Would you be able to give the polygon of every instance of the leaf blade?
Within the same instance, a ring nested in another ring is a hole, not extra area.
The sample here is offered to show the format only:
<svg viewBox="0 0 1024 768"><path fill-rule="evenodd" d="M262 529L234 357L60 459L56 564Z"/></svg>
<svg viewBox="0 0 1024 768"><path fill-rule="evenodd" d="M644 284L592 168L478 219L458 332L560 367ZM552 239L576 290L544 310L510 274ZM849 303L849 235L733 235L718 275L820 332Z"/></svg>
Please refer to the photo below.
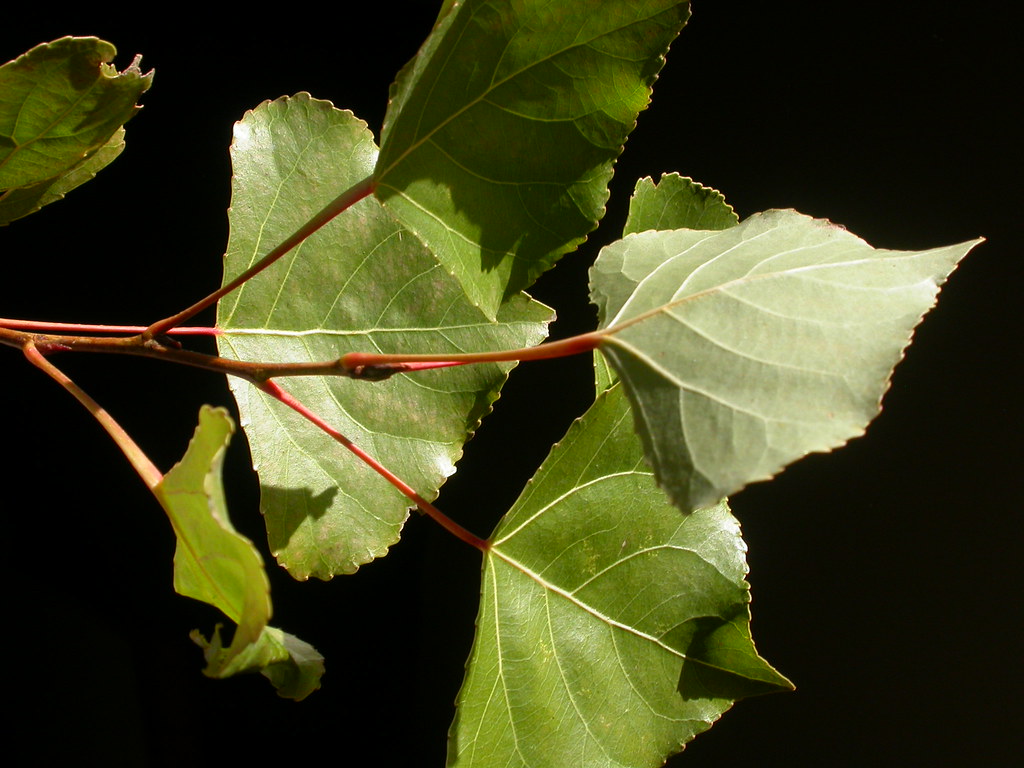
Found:
<svg viewBox="0 0 1024 768"><path fill-rule="evenodd" d="M375 175L378 196L428 244L477 305L493 318L502 301L527 287L563 254L581 243L603 215L612 167L648 98L667 49L689 16L688 3L662 0L604 2L581 13L578 4L566 1L498 3L474 0L446 7L426 44L396 79L383 132L381 157Z"/></svg>
<svg viewBox="0 0 1024 768"><path fill-rule="evenodd" d="M687 177L674 173L663 175L657 184L649 177L638 179L631 198L623 236L647 230L688 229L703 229L718 230L728 228L738 223L738 216L719 191L704 186ZM598 394L611 386L619 378L599 349L593 351L595 374L595 388Z"/></svg>
<svg viewBox="0 0 1024 768"><path fill-rule="evenodd" d="M47 205L62 199L69 192L94 178L97 173L116 159L124 149L124 128L120 127L107 142L82 162L64 173L29 186L11 189L0 195L0 226L4 226L13 221L35 212Z"/></svg>
<svg viewBox="0 0 1024 768"><path fill-rule="evenodd" d="M494 322L475 309L417 238L400 225L371 197L350 208L269 269L221 301L218 307L219 345L223 355L239 359L292 362L333 360L350 351L448 353L533 345L544 337L551 310L522 296L508 303ZM247 383L234 381L230 383L239 406L262 487L262 501L272 552L294 577L301 579L352 572L397 542L411 502L331 438ZM232 150L234 177L226 276L245 270L267 248L286 238L341 189L371 174L377 151L365 123L325 102L301 95L263 104L238 123ZM461 456L461 447L490 408L511 366L503 364L399 375L378 383L332 377L288 379L287 390L430 500Z"/></svg>
<svg viewBox="0 0 1024 768"><path fill-rule="evenodd" d="M207 664L205 675L222 678L250 669L259 669L276 687L280 696L301 699L318 688L323 671L322 658L311 645L267 625L272 612L268 580L260 554L249 540L236 532L228 517L221 476L223 456L235 428L225 410L203 406L197 428L183 459L152 489L171 522L177 541L174 558L174 586L177 593L215 606L237 625L230 646L223 647L218 626L209 642L196 630L190 635L203 649Z"/></svg>
<svg viewBox="0 0 1024 768"><path fill-rule="evenodd" d="M757 655L750 638L746 567L737 524L723 505L682 517L655 484L630 425L629 407L619 385L602 394L588 413L570 429L494 533L486 559L477 634L450 739L449 766L502 765L538 767L567 765L636 766L659 764L712 723L736 699L792 686Z"/></svg>
<svg viewBox="0 0 1024 768"><path fill-rule="evenodd" d="M626 383L647 454L666 490L685 511L735 492L750 482L771 477L784 466L810 452L830 450L861 434L880 408L881 398L918 322L934 304L939 286L976 241L919 252L878 251L844 229L789 211L769 211L724 231L647 232L633 235L603 250L591 272L591 294L608 335L600 348Z"/></svg>
<svg viewBox="0 0 1024 768"><path fill-rule="evenodd" d="M624 227L623 236L649 230L695 229L700 230L721 230L736 225L739 221L738 216L720 192L702 185L677 173L663 174L656 184L649 176L638 180L631 198L627 221Z"/></svg>
<svg viewBox="0 0 1024 768"><path fill-rule="evenodd" d="M36 47L0 68L0 191L29 187L65 175L106 145L118 130L138 111L137 100L151 85L153 73L142 74L138 58L122 72L117 72L110 64L116 53L114 46L96 38L65 37Z"/></svg>

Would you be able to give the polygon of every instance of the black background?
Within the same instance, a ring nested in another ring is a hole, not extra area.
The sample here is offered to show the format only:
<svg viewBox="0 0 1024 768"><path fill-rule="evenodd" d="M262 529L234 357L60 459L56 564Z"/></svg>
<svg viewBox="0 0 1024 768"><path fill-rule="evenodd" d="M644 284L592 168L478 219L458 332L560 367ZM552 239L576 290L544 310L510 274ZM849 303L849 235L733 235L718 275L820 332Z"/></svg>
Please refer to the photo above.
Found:
<svg viewBox="0 0 1024 768"><path fill-rule="evenodd" d="M828 766L882 764L968 766L1013 764L1020 757L1021 527L1020 375L1021 191L1019 49L997 4L736 2L699 2L617 167L607 217L589 243L541 280L533 293L559 310L556 338L593 328L584 275L599 246L617 237L635 178L676 170L722 190L741 215L783 206L839 222L878 247L918 249L987 236L953 276L917 335L869 434L830 456L814 456L733 498L750 550L755 638L761 653L798 684L797 692L744 701L670 764ZM238 761L441 766L447 729L472 635L479 579L479 555L416 515L389 556L333 583L297 583L272 567L276 624L316 645L328 659L323 688L301 704L278 699L262 677L207 681L188 630L209 630L218 615L171 592L172 533L155 501L82 408L11 349L1 349L4 454L0 460L7 604L6 699L18 712L8 723L20 764L201 765ZM52 20L5 24L0 36L2 60L64 34L97 35L117 44L122 67L138 51L158 73L141 114L129 124L127 152L93 182L0 233L0 315L62 321L145 324L180 309L219 284L229 191L231 123L263 100L303 90L352 110L379 132L390 80L428 32L436 3L371 4L369 19L302 17L243 16L242 7L226 6L220 21L180 14L178 4L149 4L142 19L51 13ZM439 506L480 534L488 532L591 394L589 359L521 366L442 494ZM221 378L147 361L62 356L56 361L120 420L165 471L181 456L202 402L234 406ZM243 439L229 456L228 487L233 519L268 555Z"/></svg>

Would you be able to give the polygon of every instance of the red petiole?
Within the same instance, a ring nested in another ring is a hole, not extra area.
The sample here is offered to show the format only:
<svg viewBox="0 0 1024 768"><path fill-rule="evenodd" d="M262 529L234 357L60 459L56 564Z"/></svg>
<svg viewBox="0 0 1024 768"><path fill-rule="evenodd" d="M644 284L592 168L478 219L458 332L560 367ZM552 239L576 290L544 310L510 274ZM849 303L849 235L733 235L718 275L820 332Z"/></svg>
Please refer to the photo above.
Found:
<svg viewBox="0 0 1024 768"><path fill-rule="evenodd" d="M440 511L394 474L343 434L334 428L274 382L268 381L258 387L264 392L291 408L329 435L353 453L408 498L415 503L418 508L458 538L483 552L488 549L489 543L473 534Z"/></svg>

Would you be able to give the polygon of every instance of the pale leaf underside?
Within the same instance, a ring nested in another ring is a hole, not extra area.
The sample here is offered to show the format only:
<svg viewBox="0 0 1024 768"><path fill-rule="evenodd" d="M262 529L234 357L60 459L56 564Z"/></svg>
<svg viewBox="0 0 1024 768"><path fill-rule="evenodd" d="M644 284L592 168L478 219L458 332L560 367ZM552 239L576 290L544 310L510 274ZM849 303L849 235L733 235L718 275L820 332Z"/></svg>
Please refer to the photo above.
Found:
<svg viewBox="0 0 1024 768"><path fill-rule="evenodd" d="M634 234L604 249L591 272L591 296L599 308L601 328L609 330L601 349L626 384L647 456L660 482L683 510L710 504L754 481L766 479L808 452L830 450L861 434L878 411L891 375L923 314L933 306L940 284L977 241L917 252L877 250L842 228L789 211L769 211L721 232L680 230Z"/></svg>
<svg viewBox="0 0 1024 768"><path fill-rule="evenodd" d="M738 217L732 207L726 203L721 193L675 173L663 174L657 184L649 177L638 179L630 201L628 217L623 232L623 236L648 230L692 229L715 230L725 229L738 224ZM594 350L595 384L598 394L619 379L600 350Z"/></svg>

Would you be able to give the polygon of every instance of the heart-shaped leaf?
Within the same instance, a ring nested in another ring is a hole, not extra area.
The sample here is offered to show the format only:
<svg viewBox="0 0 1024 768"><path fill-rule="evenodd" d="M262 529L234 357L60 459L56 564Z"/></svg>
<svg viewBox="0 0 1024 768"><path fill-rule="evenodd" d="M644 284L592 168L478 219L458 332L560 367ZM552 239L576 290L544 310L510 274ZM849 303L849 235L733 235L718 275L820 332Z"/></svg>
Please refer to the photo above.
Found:
<svg viewBox="0 0 1024 768"><path fill-rule="evenodd" d="M488 319L466 299L458 283L442 269L420 241L392 218L374 198L366 199L351 207L270 268L221 301L218 310L221 354L238 359L287 362L330 361L352 351L383 352L452 353L529 346L543 340L551 311L521 295L503 307L496 322ZM397 540L411 503L365 464L324 433L244 381L232 382L262 487L262 502L272 551L295 578L328 578L380 556ZM377 152L365 123L327 103L302 94L262 105L237 124L232 151L234 174L226 277L233 277L293 232L337 194L372 173ZM395 376L379 383L323 376L287 379L287 390L430 500L461 456L462 446L491 407L511 365L495 364Z"/></svg>

